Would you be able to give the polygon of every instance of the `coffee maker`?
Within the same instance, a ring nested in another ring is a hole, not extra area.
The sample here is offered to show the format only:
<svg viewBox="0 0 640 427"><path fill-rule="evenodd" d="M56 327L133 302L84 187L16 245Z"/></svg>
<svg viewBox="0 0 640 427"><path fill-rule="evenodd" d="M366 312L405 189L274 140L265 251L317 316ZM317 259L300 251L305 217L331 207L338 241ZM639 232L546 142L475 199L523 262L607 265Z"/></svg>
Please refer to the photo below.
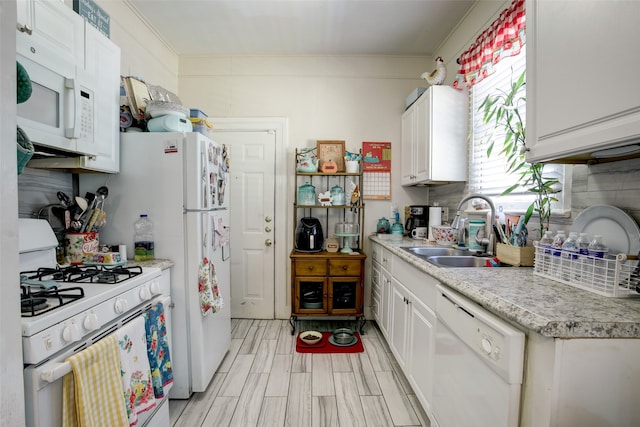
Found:
<svg viewBox="0 0 640 427"><path fill-rule="evenodd" d="M418 227L428 227L429 211L429 206L423 205L413 205L409 207L409 214L405 222L405 229L410 236L412 231L412 230Z"/></svg>

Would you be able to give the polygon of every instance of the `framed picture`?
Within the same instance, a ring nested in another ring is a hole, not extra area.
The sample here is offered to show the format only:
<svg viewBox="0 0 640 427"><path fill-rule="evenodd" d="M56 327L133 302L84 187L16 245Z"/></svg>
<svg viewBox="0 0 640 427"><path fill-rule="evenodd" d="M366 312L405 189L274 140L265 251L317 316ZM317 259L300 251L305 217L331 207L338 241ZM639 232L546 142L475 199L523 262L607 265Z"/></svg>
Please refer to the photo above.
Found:
<svg viewBox="0 0 640 427"><path fill-rule="evenodd" d="M318 167L321 168L323 163L327 161L334 161L337 166L337 172L344 172L345 170L344 158L345 154L345 140L317 140L317 147Z"/></svg>

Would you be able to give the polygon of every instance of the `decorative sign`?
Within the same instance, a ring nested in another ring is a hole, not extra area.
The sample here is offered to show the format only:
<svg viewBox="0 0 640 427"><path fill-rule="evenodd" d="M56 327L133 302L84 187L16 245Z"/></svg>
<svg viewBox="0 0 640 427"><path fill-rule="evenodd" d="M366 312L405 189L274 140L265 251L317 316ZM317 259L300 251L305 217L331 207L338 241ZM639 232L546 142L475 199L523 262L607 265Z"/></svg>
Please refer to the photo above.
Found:
<svg viewBox="0 0 640 427"><path fill-rule="evenodd" d="M74 11L84 18L92 25L108 38L110 37L110 16L92 0L73 0L73 7Z"/></svg>
<svg viewBox="0 0 640 427"><path fill-rule="evenodd" d="M363 156L363 199L391 200L391 142L363 142L362 152Z"/></svg>

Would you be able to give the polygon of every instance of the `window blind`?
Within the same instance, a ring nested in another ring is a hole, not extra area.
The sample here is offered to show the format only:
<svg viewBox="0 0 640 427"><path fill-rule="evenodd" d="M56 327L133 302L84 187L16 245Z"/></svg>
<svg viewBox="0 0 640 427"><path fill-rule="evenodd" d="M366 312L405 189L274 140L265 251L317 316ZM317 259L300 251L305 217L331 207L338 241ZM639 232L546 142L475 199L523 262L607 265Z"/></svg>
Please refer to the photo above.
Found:
<svg viewBox="0 0 640 427"><path fill-rule="evenodd" d="M530 204L534 201L535 195L525 188L519 187L507 196L499 196L502 192L516 183L519 177L519 173L507 173L506 156L501 152L504 139L504 131L500 129L494 129L494 123L483 124L483 112L477 110L486 97L491 94L495 95L500 91L509 92L512 81L516 80L526 68L526 54L524 46L518 55L504 58L494 66L494 72L473 86L469 91L470 101L471 139L469 156L470 160L469 181L469 190L474 193L479 193L491 196L497 207L501 205L504 211L525 211ZM564 188L559 188L560 192L555 195L559 202L552 203L555 211L564 210L565 204L565 181L564 177L565 166L550 164L544 166L544 175L557 177ZM526 126L526 103L522 102L519 106L523 121ZM487 150L491 141L495 141L491 156L487 156Z"/></svg>

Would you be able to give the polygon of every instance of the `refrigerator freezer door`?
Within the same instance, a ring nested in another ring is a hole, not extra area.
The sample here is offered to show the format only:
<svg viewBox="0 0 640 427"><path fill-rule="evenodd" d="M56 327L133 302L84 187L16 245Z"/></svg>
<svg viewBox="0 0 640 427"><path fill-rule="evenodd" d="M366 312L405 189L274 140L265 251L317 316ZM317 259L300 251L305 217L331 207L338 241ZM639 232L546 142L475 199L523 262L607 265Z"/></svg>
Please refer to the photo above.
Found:
<svg viewBox="0 0 640 427"><path fill-rule="evenodd" d="M186 214L187 240L186 252L187 272L187 290L191 351L190 358L192 382L192 391L197 392L205 391L228 349L231 341L230 305L228 299L230 295L230 273L229 260L223 262L219 229L228 223L228 212L224 210L212 212L190 212Z"/></svg>
<svg viewBox="0 0 640 427"><path fill-rule="evenodd" d="M187 150L185 157L185 209L190 210L215 209L227 206L228 193L226 190L228 186L228 160L225 147L212 141L198 133L189 133L186 138L184 150Z"/></svg>

